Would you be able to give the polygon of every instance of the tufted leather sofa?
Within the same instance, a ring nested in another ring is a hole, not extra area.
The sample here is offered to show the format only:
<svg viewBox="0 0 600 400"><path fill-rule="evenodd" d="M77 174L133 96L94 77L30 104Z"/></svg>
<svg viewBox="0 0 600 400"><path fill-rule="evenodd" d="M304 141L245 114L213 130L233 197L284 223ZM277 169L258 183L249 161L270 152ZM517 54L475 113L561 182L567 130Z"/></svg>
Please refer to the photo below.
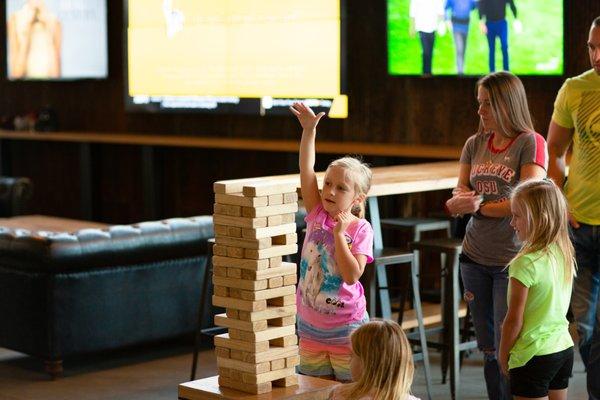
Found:
<svg viewBox="0 0 600 400"><path fill-rule="evenodd" d="M62 358L69 355L110 349L142 342L162 339L192 332L197 324L197 314L207 257L207 239L213 236L212 216L189 217L121 226L112 226L106 229L85 229L74 232L48 232L0 227L0 346L41 358L47 362L47 372L60 374ZM206 322L212 318L206 315Z"/></svg>

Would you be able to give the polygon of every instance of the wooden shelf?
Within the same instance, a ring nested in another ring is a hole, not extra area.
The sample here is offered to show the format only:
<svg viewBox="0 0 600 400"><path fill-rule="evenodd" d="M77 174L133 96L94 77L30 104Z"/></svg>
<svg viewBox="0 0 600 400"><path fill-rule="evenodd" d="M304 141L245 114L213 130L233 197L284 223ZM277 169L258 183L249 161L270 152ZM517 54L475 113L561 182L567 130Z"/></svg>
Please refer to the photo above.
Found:
<svg viewBox="0 0 600 400"><path fill-rule="evenodd" d="M442 318L441 305L438 303L422 303L424 324L426 326L438 324L442 323ZM404 330L406 330L419 327L418 326L415 309L404 310L403 320L401 325ZM467 311L467 306L463 301L459 305L459 318L465 318ZM391 314L393 320L397 321L399 313L395 312Z"/></svg>

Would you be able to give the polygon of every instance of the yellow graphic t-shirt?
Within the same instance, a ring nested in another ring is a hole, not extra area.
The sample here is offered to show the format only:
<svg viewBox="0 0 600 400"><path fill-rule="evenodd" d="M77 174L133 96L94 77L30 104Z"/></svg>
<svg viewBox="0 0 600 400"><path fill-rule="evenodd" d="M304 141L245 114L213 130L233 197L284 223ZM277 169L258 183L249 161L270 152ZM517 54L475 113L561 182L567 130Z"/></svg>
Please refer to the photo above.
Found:
<svg viewBox="0 0 600 400"><path fill-rule="evenodd" d="M600 225L600 76L592 69L578 76L566 80L559 92L554 105L553 121L562 127L574 129L573 144L573 150L565 192L572 213L577 221L592 225Z"/></svg>

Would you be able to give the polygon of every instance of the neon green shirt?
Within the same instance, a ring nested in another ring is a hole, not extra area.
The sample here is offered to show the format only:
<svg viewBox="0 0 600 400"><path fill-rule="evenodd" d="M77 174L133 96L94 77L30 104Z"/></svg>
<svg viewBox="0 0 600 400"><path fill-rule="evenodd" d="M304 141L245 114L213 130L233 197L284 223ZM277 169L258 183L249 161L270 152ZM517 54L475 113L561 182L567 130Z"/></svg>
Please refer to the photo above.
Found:
<svg viewBox="0 0 600 400"><path fill-rule="evenodd" d="M524 310L522 329L510 353L509 360L509 369L517 368L526 364L532 357L560 352L574 345L568 330L568 323L566 316L570 301L572 286L572 279L567 282L564 278L564 259L556 245L551 245L547 251L540 251L524 255L513 261L509 266L509 277L516 279L529 289ZM509 285L508 297L510 302L510 287Z"/></svg>
<svg viewBox="0 0 600 400"><path fill-rule="evenodd" d="M556 98L552 120L560 126L574 130L573 143L573 151L569 171L569 175L565 188L565 194L568 200L571 211L576 220L591 225L600 225L600 164L600 76L592 69L578 76L566 80Z"/></svg>

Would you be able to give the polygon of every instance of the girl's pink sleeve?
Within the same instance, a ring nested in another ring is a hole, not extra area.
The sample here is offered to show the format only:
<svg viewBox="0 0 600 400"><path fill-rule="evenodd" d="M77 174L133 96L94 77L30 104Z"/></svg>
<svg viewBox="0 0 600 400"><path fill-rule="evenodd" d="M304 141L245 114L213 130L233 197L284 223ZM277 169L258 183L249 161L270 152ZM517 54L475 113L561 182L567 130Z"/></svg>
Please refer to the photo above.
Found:
<svg viewBox="0 0 600 400"><path fill-rule="evenodd" d="M361 220L360 225L357 230L354 236L351 250L352 254L361 254L367 256L367 263L371 263L373 260L373 230L369 222L365 220Z"/></svg>

